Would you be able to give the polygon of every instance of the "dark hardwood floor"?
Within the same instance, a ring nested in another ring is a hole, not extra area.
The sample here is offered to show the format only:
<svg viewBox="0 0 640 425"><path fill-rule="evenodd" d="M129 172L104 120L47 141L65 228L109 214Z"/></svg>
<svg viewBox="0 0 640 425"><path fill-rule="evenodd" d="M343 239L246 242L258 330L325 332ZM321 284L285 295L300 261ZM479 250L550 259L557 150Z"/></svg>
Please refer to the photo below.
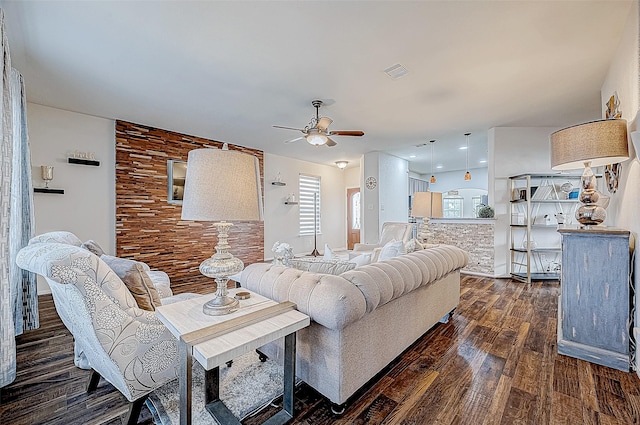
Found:
<svg viewBox="0 0 640 425"><path fill-rule="evenodd" d="M303 383L296 391L297 424L503 424L600 424L604 425L640 423L640 379L633 373L625 373L557 354L556 337L558 283L536 283L529 285L509 280L498 280L463 276L461 302L452 320L447 324L439 324L415 343L354 398L344 415L337 417L331 413L329 402ZM57 316L50 296L40 296L41 328L17 337L18 375L16 381L0 391L0 424L120 424L119 415L126 411L126 400L116 389L102 381L96 393L87 396L85 392L89 372L74 367L72 338ZM243 422L248 425L258 424L275 411L275 406ZM211 288L176 287L175 292L210 292ZM139 423L151 424L149 412L144 408Z"/></svg>

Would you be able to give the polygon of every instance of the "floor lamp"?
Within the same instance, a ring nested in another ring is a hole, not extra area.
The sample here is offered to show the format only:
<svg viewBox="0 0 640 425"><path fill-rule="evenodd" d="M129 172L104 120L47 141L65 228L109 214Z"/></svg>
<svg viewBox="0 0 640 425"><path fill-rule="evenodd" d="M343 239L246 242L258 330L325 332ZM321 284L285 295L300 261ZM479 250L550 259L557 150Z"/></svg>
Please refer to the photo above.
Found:
<svg viewBox="0 0 640 425"><path fill-rule="evenodd" d="M215 280L217 287L215 297L204 305L203 312L209 315L222 315L235 311L239 305L239 301L228 296L227 285L230 276L238 273L244 269L244 263L229 252L228 233L233 224L225 220L257 221L263 219L259 164L256 157L237 151L228 150L226 143L222 149L197 149L189 152L188 158L181 218L185 220L204 221L213 221L218 234L218 241L215 247L216 253L201 263L199 269L202 274Z"/></svg>
<svg viewBox="0 0 640 425"><path fill-rule="evenodd" d="M314 192L314 249L310 255L314 257L316 257L320 256L320 254L317 249L317 192Z"/></svg>

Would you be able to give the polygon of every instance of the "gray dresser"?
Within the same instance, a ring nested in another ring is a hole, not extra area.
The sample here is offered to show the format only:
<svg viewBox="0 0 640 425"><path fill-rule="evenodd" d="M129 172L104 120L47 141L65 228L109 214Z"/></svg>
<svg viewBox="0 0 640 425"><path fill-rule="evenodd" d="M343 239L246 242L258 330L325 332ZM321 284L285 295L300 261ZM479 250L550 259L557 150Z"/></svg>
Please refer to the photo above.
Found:
<svg viewBox="0 0 640 425"><path fill-rule="evenodd" d="M558 230L562 236L562 258L561 291L558 310L558 353L581 359L620 370L629 371L631 366L631 358L635 344L631 339L633 300L634 289L631 276L633 241L629 231L606 227L589 229L563 228Z"/></svg>

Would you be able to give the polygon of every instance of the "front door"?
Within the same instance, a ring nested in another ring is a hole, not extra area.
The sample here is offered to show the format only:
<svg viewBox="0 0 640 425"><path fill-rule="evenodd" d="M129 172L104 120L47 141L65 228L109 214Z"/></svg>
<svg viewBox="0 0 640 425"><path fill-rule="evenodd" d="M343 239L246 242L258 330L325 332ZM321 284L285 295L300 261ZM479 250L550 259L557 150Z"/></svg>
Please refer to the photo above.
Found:
<svg viewBox="0 0 640 425"><path fill-rule="evenodd" d="M347 204L348 208L347 219L347 248L351 251L353 248L355 243L360 243L361 216L360 215L361 211L360 206L360 188L351 188L347 190Z"/></svg>

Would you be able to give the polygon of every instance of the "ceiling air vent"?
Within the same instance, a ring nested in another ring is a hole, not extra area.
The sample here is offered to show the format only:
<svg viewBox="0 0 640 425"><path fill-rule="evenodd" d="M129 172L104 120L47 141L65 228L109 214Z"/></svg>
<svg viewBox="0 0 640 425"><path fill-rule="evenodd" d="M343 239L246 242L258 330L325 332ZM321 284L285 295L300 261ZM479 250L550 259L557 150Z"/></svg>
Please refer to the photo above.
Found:
<svg viewBox="0 0 640 425"><path fill-rule="evenodd" d="M395 80L400 78L408 73L408 70L401 65L400 64L396 64L384 70L385 73L391 78Z"/></svg>

